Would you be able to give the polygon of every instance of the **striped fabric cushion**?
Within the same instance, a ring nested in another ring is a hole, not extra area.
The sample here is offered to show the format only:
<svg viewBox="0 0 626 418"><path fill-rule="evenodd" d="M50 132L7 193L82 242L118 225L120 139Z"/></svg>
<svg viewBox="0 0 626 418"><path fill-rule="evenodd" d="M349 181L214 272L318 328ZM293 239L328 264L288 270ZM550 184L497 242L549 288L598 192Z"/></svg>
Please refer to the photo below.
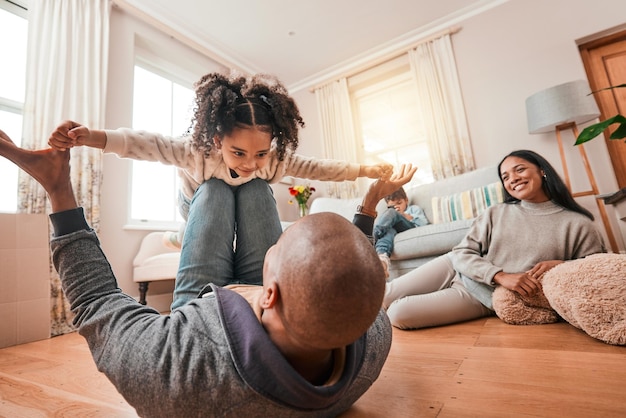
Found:
<svg viewBox="0 0 626 418"><path fill-rule="evenodd" d="M466 219L473 219L481 213L488 207L500 203L504 202L504 192L500 182L496 182L488 185L447 196L432 198L432 205L434 220L434 224Z"/></svg>

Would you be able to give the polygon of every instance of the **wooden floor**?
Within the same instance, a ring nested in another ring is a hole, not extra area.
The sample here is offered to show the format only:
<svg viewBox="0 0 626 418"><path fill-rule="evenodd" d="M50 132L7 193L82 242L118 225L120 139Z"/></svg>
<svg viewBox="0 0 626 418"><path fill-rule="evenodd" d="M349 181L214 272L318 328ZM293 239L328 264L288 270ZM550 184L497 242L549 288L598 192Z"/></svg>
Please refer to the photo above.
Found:
<svg viewBox="0 0 626 418"><path fill-rule="evenodd" d="M494 317L451 326L415 331L394 331L394 340L389 358L379 378L370 390L343 417L626 417L626 347L611 346L594 339L565 323L536 326L509 326ZM60 337L0 350L0 417L136 417L134 410L127 404L103 375L96 370L84 340L75 333Z"/></svg>

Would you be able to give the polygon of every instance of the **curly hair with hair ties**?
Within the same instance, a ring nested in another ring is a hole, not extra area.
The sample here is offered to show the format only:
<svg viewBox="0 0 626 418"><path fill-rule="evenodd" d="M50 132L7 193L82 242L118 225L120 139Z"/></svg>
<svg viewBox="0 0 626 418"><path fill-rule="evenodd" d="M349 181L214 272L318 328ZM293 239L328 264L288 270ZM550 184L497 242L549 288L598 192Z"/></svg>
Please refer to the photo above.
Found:
<svg viewBox="0 0 626 418"><path fill-rule="evenodd" d="M214 138L230 134L235 128L248 129L254 128L271 134L278 159L282 161L287 151L295 151L299 141L298 134L299 128L305 125L295 101L290 97L287 90L276 77L262 74L247 77L233 73L229 76L218 73L209 73L201 78L195 85L196 98L192 123L188 131L192 137L192 143L194 147L208 157L214 145Z"/></svg>

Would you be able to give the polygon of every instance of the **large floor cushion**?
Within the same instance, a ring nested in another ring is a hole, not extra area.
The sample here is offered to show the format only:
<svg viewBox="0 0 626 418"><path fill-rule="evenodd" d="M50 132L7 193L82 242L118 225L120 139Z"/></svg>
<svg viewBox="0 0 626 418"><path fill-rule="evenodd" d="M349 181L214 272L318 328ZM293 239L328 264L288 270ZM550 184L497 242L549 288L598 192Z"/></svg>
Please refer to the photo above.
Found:
<svg viewBox="0 0 626 418"><path fill-rule="evenodd" d="M545 295L553 309L564 319L571 324L581 329L591 336L610 344L621 345L626 345L626 255L620 254L595 254L582 259L572 261L558 265L545 274L542 282Z"/></svg>

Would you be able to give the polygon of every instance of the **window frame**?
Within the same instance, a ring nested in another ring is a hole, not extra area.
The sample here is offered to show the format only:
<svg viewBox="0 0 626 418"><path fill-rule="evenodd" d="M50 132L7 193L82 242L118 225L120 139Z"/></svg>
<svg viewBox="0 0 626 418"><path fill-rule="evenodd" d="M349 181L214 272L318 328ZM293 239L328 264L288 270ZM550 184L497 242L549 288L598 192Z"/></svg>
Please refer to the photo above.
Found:
<svg viewBox="0 0 626 418"><path fill-rule="evenodd" d="M7 132L17 144L18 146L21 145L21 133L23 129L24 103L6 97L0 96L0 111L16 115L20 117L22 121L22 126L18 137ZM0 0L0 8L4 11L24 19L28 26L28 15L25 1L19 0L14 0L10 1L6 0ZM15 170L12 172L8 172L3 169L2 172L11 178L12 176L16 178L15 191L17 192L18 186L17 182L19 172L18 167L6 160L3 162L9 165L8 170ZM19 204L19 200L16 200L16 205L12 208L1 208L0 213L17 213ZM28 32L27 30L26 37L28 38ZM26 43L28 46L28 40L27 38ZM26 66L23 70L27 71Z"/></svg>
<svg viewBox="0 0 626 418"><path fill-rule="evenodd" d="M355 75L348 79L348 86L353 114L353 119L360 161L364 163L367 161L370 154L366 154L365 148L362 118L360 114L360 106L358 103L359 99L384 91L386 89L392 89L402 84L409 83L413 83L416 96L419 94L413 78L407 56L403 55ZM419 174L404 188L408 189L415 187L421 184L432 183L434 179L429 163L426 167L420 167ZM417 141L416 145L428 147L428 141ZM398 148L397 146L387 148L388 152ZM413 164L421 165L416 162L412 161Z"/></svg>
<svg viewBox="0 0 626 418"><path fill-rule="evenodd" d="M145 48L145 42L136 41L135 60L133 67L133 72L135 71L135 67L139 67L146 71L151 72L168 80L171 82L193 90L193 85L197 80L191 81L193 74L154 53L152 48ZM132 217L133 203L132 195L133 191L132 184L132 177L134 174L134 161L131 161L129 172L131 177L129 183L128 194L128 204L126 224L123 229L130 230L178 230L183 222L182 220L173 220L169 221L163 220L137 219ZM181 219L178 212L177 195L178 191L176 188L172 196L176 209L176 218ZM172 166L163 165L164 168L172 169ZM150 164L161 164L157 162ZM177 176L175 170L173 175Z"/></svg>
<svg viewBox="0 0 626 418"><path fill-rule="evenodd" d="M26 2L22 0L0 0L0 8L8 12L16 15L23 18L28 21L28 15L26 6ZM0 110L23 115L24 104L4 97L0 96Z"/></svg>
<svg viewBox="0 0 626 418"><path fill-rule="evenodd" d="M27 0L0 0L0 8L17 15L23 18L27 19L28 15Z"/></svg>

